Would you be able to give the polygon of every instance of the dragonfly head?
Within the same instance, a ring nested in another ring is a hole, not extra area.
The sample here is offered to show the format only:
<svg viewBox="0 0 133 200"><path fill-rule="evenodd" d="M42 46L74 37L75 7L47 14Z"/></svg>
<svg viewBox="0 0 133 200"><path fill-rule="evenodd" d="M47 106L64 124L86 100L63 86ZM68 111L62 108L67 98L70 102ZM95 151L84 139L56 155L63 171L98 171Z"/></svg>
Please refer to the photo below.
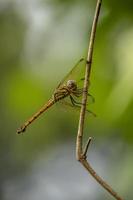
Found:
<svg viewBox="0 0 133 200"><path fill-rule="evenodd" d="M67 84L68 89L73 90L75 91L77 88L77 84L75 80L68 80L66 86Z"/></svg>

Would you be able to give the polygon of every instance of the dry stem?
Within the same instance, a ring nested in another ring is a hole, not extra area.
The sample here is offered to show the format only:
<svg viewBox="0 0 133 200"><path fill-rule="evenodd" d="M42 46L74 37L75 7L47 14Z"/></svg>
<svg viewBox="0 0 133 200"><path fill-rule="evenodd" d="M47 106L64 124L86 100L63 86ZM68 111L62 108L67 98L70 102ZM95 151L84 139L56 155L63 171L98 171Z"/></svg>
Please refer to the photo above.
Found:
<svg viewBox="0 0 133 200"><path fill-rule="evenodd" d="M83 135L84 123L86 106L88 90L90 76L92 59L93 50L94 42L96 31L97 24L101 6L102 0L97 0L97 3L94 17L91 31L90 40L89 44L87 60L86 64L86 68L84 84L84 90L83 94L81 110L79 119L79 123L77 136L76 149L76 156L77 160L81 162L81 163L91 175L95 178L97 182L111 194L115 199L120 200L125 200L119 196L106 182L102 180L102 178L97 175L97 174L90 165L88 161L87 160L87 152L89 145L91 141L91 138L89 138L85 147L83 151Z"/></svg>

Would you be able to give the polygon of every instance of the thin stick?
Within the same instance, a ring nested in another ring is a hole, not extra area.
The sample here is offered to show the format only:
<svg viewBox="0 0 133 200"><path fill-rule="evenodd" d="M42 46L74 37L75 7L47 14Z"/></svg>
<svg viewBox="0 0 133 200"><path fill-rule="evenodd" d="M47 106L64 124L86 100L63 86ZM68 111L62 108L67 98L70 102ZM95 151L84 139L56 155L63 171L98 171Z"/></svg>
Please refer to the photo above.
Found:
<svg viewBox="0 0 133 200"><path fill-rule="evenodd" d="M76 156L77 160L81 162L81 163L86 169L100 185L108 191L115 199L120 200L125 200L119 196L106 182L102 180L102 178L97 175L97 174L90 165L88 161L87 160L87 155L86 157L87 152L91 139L89 139L84 150L83 149L83 134L84 124L85 114L87 99L88 89L90 76L91 70L92 57L93 53L94 42L96 31L97 24L101 6L102 0L97 0L97 4L96 6L95 13L92 26L91 32L87 58L86 67L85 77L84 84L84 88L82 102L81 110L79 119L79 123L77 136L76 147Z"/></svg>

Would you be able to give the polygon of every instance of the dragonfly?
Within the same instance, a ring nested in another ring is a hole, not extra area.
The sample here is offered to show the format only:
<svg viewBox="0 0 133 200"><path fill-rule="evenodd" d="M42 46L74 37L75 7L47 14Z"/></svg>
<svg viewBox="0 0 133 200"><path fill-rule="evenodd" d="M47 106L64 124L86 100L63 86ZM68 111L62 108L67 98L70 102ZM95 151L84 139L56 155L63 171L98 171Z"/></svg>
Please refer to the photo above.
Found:
<svg viewBox="0 0 133 200"><path fill-rule="evenodd" d="M80 65L82 64L84 60L85 62L84 58L81 58L72 69L63 79L56 88L52 95L52 96L47 102L47 103L42 106L38 112L37 112L24 123L17 131L18 134L25 132L28 126L43 113L51 107L56 103L60 101L64 102L66 104L75 108L80 108L82 104L83 103L79 102L76 100L75 99L82 97L83 91L84 91L83 87L84 86L80 87L81 83L83 83L84 78L83 74L85 73L85 64L84 62L84 67ZM88 93L88 96L91 97L91 98L94 103L94 98ZM95 116L95 114L91 111L87 110L87 112L88 112ZM67 98L68 97L70 102L66 101L63 100ZM80 76L81 78L78 77Z"/></svg>

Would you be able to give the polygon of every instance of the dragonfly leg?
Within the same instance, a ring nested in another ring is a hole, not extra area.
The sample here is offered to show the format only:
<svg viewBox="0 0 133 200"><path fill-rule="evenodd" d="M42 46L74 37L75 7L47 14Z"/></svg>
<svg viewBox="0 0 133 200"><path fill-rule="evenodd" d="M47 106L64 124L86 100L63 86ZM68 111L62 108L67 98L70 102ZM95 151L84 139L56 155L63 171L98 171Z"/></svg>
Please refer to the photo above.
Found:
<svg viewBox="0 0 133 200"><path fill-rule="evenodd" d="M80 97L83 93L83 88L79 89L75 90L77 91L72 92L76 97Z"/></svg>
<svg viewBox="0 0 133 200"><path fill-rule="evenodd" d="M95 102L95 98L90 94L88 92L88 96L91 97L93 104Z"/></svg>
<svg viewBox="0 0 133 200"><path fill-rule="evenodd" d="M77 90L78 94L82 94L84 90L83 89L82 87L81 89L79 89ZM87 95L91 97L93 101L94 103L95 101L95 100L93 96L89 93Z"/></svg>
<svg viewBox="0 0 133 200"><path fill-rule="evenodd" d="M72 103L73 106L76 107L81 108L82 103L78 102L75 101L71 95L70 94L70 99Z"/></svg>
<svg viewBox="0 0 133 200"><path fill-rule="evenodd" d="M95 113L91 111L86 109L86 111L95 117L96 117L96 114Z"/></svg>
<svg viewBox="0 0 133 200"><path fill-rule="evenodd" d="M80 102L75 101L75 100L70 94L70 99L72 103L74 106L78 104L78 105L82 105L82 103Z"/></svg>
<svg viewBox="0 0 133 200"><path fill-rule="evenodd" d="M75 106L74 100L72 96L70 94L70 99L73 106Z"/></svg>
<svg viewBox="0 0 133 200"><path fill-rule="evenodd" d="M83 92L84 91L83 88L77 90L77 94L79 94L79 97ZM93 104L95 102L95 98L89 93L88 92L87 96L91 97Z"/></svg>
<svg viewBox="0 0 133 200"><path fill-rule="evenodd" d="M73 106L80 108L81 108L82 103L80 102L76 102L74 98L70 95L71 103L72 101ZM86 111L95 117L96 117L96 114L91 111L86 109Z"/></svg>
<svg viewBox="0 0 133 200"><path fill-rule="evenodd" d="M79 89L78 89L74 92L73 93L76 97L80 97L83 93L84 89L83 91L83 88ZM89 93L87 94L90 98L91 96L92 102L96 102L95 101L94 97L90 94Z"/></svg>

